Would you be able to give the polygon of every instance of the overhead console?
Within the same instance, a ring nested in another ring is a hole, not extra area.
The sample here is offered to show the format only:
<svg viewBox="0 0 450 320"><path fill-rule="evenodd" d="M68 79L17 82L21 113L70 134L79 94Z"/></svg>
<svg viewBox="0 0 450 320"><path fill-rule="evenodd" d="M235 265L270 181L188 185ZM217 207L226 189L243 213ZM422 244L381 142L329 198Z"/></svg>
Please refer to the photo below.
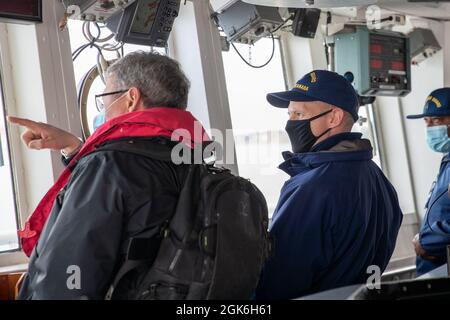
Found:
<svg viewBox="0 0 450 320"><path fill-rule="evenodd" d="M370 30L365 27L356 27L353 32L342 33L335 36L335 48L334 52L335 64L335 71L343 75L352 82L357 92L362 96L406 96L411 90L411 67L410 46L408 37L400 33Z"/></svg>
<svg viewBox="0 0 450 320"><path fill-rule="evenodd" d="M103 23L115 34L115 38L118 42L157 47L165 47L173 27L174 21L178 16L180 8L180 0L73 0L63 0L67 13L68 18L86 21L96 23Z"/></svg>

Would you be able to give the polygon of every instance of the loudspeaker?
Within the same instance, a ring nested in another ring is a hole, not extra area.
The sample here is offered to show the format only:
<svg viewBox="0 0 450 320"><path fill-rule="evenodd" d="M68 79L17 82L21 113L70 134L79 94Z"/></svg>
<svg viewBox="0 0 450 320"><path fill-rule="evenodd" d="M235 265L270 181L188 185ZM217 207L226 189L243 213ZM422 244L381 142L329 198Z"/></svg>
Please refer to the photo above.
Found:
<svg viewBox="0 0 450 320"><path fill-rule="evenodd" d="M303 8L299 9L290 10L295 12L294 20L292 26L292 31L295 36L303 37L308 38L314 38L317 30L320 18L321 10L314 8Z"/></svg>

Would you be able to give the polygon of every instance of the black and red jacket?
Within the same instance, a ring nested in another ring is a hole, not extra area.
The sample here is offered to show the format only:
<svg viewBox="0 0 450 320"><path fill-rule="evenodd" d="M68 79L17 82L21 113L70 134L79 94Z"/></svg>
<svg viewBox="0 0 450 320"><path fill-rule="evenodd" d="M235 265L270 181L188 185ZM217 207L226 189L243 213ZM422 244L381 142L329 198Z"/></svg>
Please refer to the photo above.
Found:
<svg viewBox="0 0 450 320"><path fill-rule="evenodd" d="M176 165L169 161L159 160L129 152L111 151L112 144L115 150L132 147L143 152L157 148L170 159L171 150L178 140L193 146L209 139L198 121L188 112L172 108L151 108L144 111L135 112L116 117L99 128L87 141L40 203L29 219L24 230L19 232L25 253L31 255L28 273L20 292L18 299L103 299L126 250L130 237L147 237L157 233L162 223L170 217L174 211L188 165ZM74 266L81 271L80 289L70 289L66 283Z"/></svg>

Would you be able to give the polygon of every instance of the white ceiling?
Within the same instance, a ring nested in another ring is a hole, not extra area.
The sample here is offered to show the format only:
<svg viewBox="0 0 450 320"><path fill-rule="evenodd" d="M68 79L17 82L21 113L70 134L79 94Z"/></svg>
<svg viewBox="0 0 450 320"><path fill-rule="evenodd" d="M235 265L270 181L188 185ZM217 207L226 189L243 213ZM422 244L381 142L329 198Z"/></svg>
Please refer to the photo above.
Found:
<svg viewBox="0 0 450 320"><path fill-rule="evenodd" d="M324 8L337 7L360 6L373 4L377 2L377 0L314 0L314 6L307 5L305 0L242 0L246 2L259 5L273 6L280 7L301 7L305 8L312 7L319 7Z"/></svg>
<svg viewBox="0 0 450 320"><path fill-rule="evenodd" d="M438 3L434 2L428 3L411 3L406 0L379 0L377 4L386 9L399 12L404 14L436 19L450 20L450 2L444 3Z"/></svg>
<svg viewBox="0 0 450 320"><path fill-rule="evenodd" d="M338 7L365 6L373 4L376 4L385 9L397 12L404 14L428 18L446 20L450 20L450 2L444 3L431 2L429 3L411 3L406 0L315 0L315 7L332 7L336 8ZM243 0L246 2L261 5L265 5L283 7L309 7L305 4L305 0Z"/></svg>

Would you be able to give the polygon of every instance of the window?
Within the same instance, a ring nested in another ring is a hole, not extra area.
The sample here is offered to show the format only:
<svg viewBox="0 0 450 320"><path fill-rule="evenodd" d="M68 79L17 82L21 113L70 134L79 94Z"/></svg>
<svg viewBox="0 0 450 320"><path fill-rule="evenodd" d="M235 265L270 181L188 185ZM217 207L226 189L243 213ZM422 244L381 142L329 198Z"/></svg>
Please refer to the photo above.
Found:
<svg viewBox="0 0 450 320"><path fill-rule="evenodd" d="M88 47L80 54L75 58L74 65L75 79L79 89L84 78L91 69L97 65L99 51L93 47L92 48ZM90 132L92 132L94 119L98 112L95 103L95 95L103 92L105 87L103 82L100 77L96 77L91 86L88 96L86 100L87 104L86 109L86 124L82 124L88 126ZM88 41L83 33L83 21L73 20L69 20L68 25L72 52L74 52L83 45L87 45ZM114 51L106 50L102 50L102 53L107 61L112 61L119 58L121 54L125 55L131 52L139 50L148 51L152 50L165 55L165 48L153 48L146 46L144 46L125 44L122 50ZM100 26L101 35L100 39L110 36L111 32L104 26ZM98 30L91 24L90 30L94 36L97 36ZM105 42L97 43L100 45L111 44L115 43L114 39L111 39Z"/></svg>
<svg viewBox="0 0 450 320"><path fill-rule="evenodd" d="M363 138L370 140L373 148L373 161L382 169L382 163L379 149L380 150L377 131L375 121L373 110L373 104L368 104L370 105L360 106L359 113L360 119L355 125L353 129L354 132L359 132L363 134Z"/></svg>
<svg viewBox="0 0 450 320"><path fill-rule="evenodd" d="M0 252L13 251L19 249L19 244L17 232L18 228L17 208L16 207L12 168L10 155L8 134L6 124L5 111L3 99L0 91Z"/></svg>
<svg viewBox="0 0 450 320"><path fill-rule="evenodd" d="M245 64L232 48L229 52L223 52L225 74L229 98L231 116L236 146L236 152L240 175L250 179L262 192L266 198L270 216L274 213L282 185L289 177L277 167L283 160L281 152L291 149L289 139L284 129L288 117L285 109L278 109L270 106L266 100L266 93L286 90L286 85L281 57L280 42L275 40L276 49L273 59L266 67L259 69L251 68ZM272 51L272 39L265 38L256 42L254 46L235 44L237 48L246 59L255 65L260 65L267 61L268 57Z"/></svg>

